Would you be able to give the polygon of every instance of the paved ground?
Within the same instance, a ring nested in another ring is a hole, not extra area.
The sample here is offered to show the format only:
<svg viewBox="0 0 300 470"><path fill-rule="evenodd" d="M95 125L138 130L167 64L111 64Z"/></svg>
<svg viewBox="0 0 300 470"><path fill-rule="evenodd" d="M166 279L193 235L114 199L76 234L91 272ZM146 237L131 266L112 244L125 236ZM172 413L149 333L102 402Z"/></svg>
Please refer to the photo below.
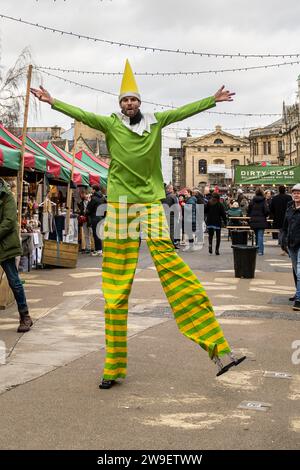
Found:
<svg viewBox="0 0 300 470"><path fill-rule="evenodd" d="M207 289L227 338L238 353L246 353L249 359L220 378L215 377L215 367L200 348L179 334L146 248L143 244L137 273L131 297L129 321L129 367L127 380L106 392L97 389L104 357L103 298L101 294L101 260L81 255L76 270L58 269L36 271L23 275L32 315L35 320L34 328L25 335L16 334L17 316L15 307L0 312L0 334L7 358L0 367L0 448L13 449L163 449L299 449L300 433L300 314L293 311L288 299L294 292L290 261L271 240L267 243L265 257L258 257L256 277L251 280L234 278L231 246L224 238L220 256L208 255L205 249L183 255ZM266 408L253 409L254 402L268 403ZM243 401L251 405L250 409L238 408ZM266 371L285 373L273 378Z"/></svg>

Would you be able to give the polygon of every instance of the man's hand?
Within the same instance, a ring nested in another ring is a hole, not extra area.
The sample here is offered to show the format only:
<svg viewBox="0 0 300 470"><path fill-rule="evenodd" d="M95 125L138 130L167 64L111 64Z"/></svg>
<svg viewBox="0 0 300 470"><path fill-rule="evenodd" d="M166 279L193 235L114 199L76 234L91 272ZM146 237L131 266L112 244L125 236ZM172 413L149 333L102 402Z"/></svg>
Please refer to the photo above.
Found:
<svg viewBox="0 0 300 470"><path fill-rule="evenodd" d="M236 95L234 94L236 93L232 93L228 90L224 90L225 86L224 85L215 93L214 97L216 102L227 101L233 101L232 96Z"/></svg>
<svg viewBox="0 0 300 470"><path fill-rule="evenodd" d="M30 89L31 93L37 98L39 99L39 101L45 102L50 104L51 105L53 104L54 100L51 96L48 91L41 86L40 87L39 89L31 88Z"/></svg>

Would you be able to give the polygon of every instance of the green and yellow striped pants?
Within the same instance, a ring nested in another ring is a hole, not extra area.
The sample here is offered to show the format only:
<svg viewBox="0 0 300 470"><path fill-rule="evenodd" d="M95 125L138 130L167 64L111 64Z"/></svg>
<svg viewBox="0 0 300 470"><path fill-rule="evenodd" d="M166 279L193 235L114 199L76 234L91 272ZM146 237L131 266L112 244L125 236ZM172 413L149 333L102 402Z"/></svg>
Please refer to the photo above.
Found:
<svg viewBox="0 0 300 470"><path fill-rule="evenodd" d="M109 380L126 377L127 367L127 325L128 301L137 264L139 248L139 234L140 228L147 238L147 243L163 287L175 317L176 322L180 331L207 351L210 357L221 356L230 352L230 348L216 319L209 299L203 287L189 267L177 254L170 239L167 223L162 205L158 202L150 204L131 204L109 203L104 231L104 252L102 268L103 282L103 292L105 299L105 313L106 357L103 378Z"/></svg>

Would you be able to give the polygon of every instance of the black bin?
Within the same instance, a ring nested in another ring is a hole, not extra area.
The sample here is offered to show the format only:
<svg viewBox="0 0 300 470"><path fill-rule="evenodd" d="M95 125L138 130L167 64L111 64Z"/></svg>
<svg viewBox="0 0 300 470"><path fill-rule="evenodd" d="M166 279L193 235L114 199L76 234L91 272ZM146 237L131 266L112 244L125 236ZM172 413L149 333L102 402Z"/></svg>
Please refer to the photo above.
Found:
<svg viewBox="0 0 300 470"><path fill-rule="evenodd" d="M248 233L250 233L246 230L232 230L231 232L231 236L232 244L235 245L247 245L248 237Z"/></svg>
<svg viewBox="0 0 300 470"><path fill-rule="evenodd" d="M236 245L232 245L233 250L234 264L235 278L255 278L256 257L258 246Z"/></svg>

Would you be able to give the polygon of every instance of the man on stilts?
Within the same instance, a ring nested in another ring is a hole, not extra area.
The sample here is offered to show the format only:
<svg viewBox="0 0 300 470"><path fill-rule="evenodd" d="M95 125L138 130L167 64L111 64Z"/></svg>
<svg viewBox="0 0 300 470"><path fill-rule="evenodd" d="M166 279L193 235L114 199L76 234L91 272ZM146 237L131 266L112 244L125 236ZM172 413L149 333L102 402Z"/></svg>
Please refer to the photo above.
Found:
<svg viewBox="0 0 300 470"><path fill-rule="evenodd" d="M209 356L217 364L219 376L244 360L245 356L238 359L233 355L213 312L213 308L205 291L197 278L187 265L177 254L169 235L167 223L161 201L165 196L161 166L161 135L162 129L172 123L180 121L215 106L216 102L231 101L234 94L221 87L214 96L168 111L141 114L141 97L128 60L125 67L119 98L121 112L106 116L96 115L52 98L44 88L30 90L41 101L51 104L52 108L104 133L111 158L109 173L107 197L108 201L104 241L104 252L102 270L105 308L106 357L102 381L99 387L105 389L111 388L117 379L126 377L127 369L127 327L128 301L137 264L138 258L140 229L146 234L148 246L162 284L180 331L208 352ZM224 365L219 358L227 355L230 361Z"/></svg>

